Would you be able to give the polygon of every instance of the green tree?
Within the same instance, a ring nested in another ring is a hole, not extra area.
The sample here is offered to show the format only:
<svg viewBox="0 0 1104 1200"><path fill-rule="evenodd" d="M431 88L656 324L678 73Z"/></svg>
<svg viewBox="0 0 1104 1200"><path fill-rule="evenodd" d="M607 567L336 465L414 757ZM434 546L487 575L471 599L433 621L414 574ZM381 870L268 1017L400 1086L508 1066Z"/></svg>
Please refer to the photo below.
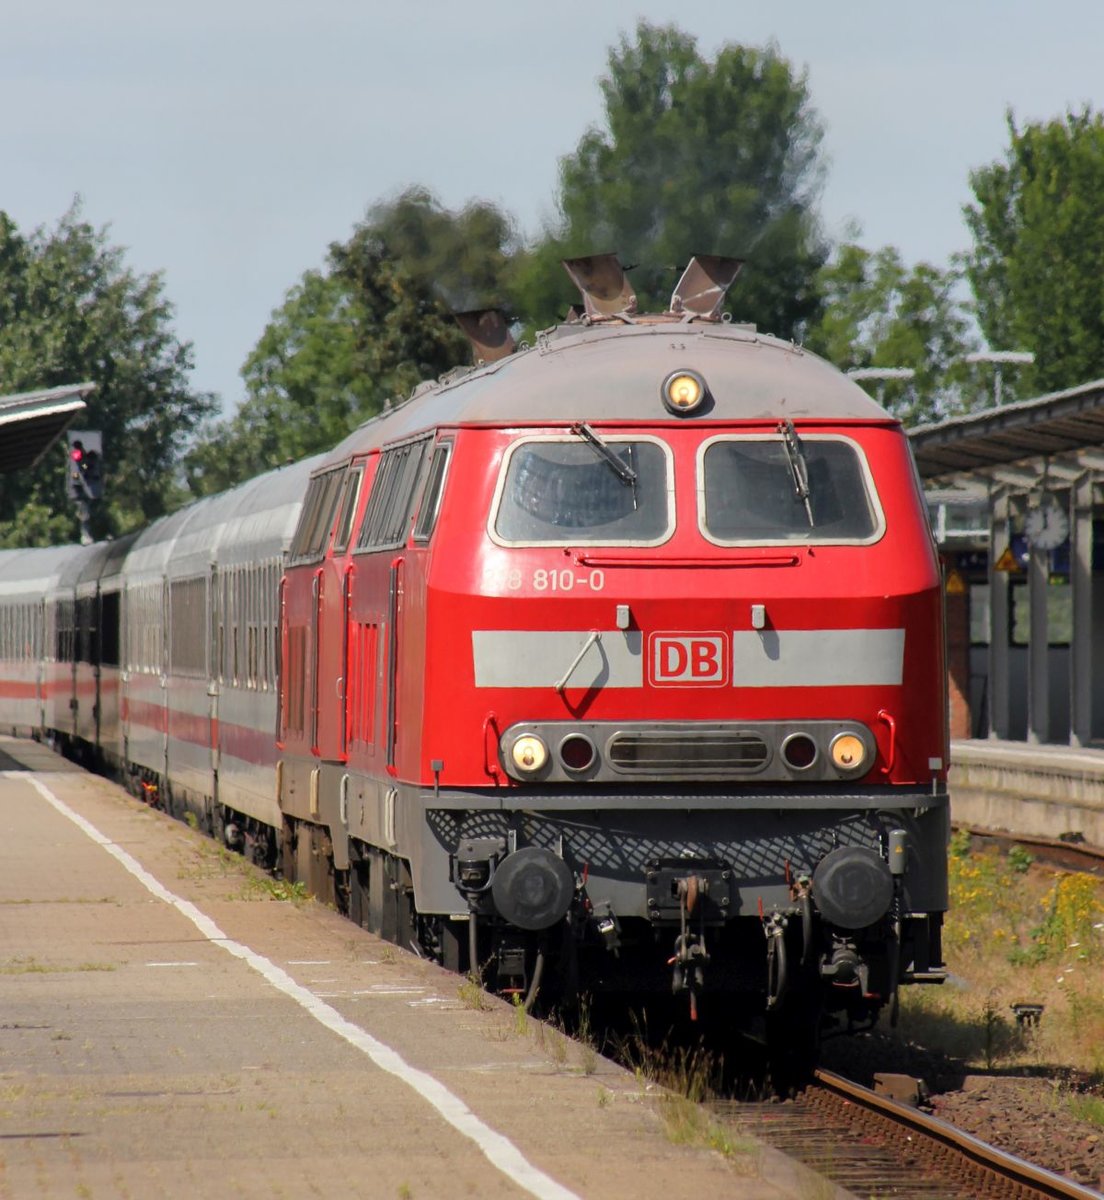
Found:
<svg viewBox="0 0 1104 1200"><path fill-rule="evenodd" d="M695 39L673 26L654 26L641 21L631 42L626 37L610 52L608 73L599 81L605 105L605 128L591 128L560 165L560 222L519 266L520 288L531 317L545 323L576 298L555 262L566 255L616 251L624 264L637 266L630 276L643 308L666 308L680 269L694 253L719 253L745 259L745 268L729 293L728 310L784 337L798 334L818 312L815 276L828 254L813 208L822 178L818 153L823 131L810 103L806 79L772 45L763 50L727 43L711 62L698 52Z"/></svg>
<svg viewBox="0 0 1104 1200"><path fill-rule="evenodd" d="M969 314L958 294L962 274L955 269L944 270L926 263L906 267L897 248L888 247L872 252L851 242L841 245L831 261L820 270L817 282L824 310L807 338L810 347L844 370L871 368L906 368L915 371L912 381L871 381L863 385L906 424L919 424L966 410L980 390L963 356L975 347Z"/></svg>
<svg viewBox="0 0 1104 1200"><path fill-rule="evenodd" d="M475 201L456 214L441 207L429 192L417 186L402 193L396 200L374 206L347 241L330 245L324 270L307 272L289 292L242 369L248 397L234 417L209 427L188 457L186 469L191 487L200 494L216 491L285 461L328 449L393 399L407 395L416 384L471 360L470 348L450 312L501 303L515 238L510 220L491 204Z"/></svg>
<svg viewBox="0 0 1104 1200"><path fill-rule="evenodd" d="M970 174L975 203L963 210L975 243L967 259L967 274L975 296L979 326L995 350L1026 350L1035 353L1034 369L1019 368L1014 379L1005 379L1007 393L1026 395L1073 386L1104 375L1104 117L1088 109L1018 128L1010 111L1007 117L1010 143L1004 158Z"/></svg>
<svg viewBox="0 0 1104 1200"><path fill-rule="evenodd" d="M0 391L9 394L89 380L97 385L79 425L104 430L106 501L94 507L93 532L100 536L126 532L167 511L181 496L175 478L182 445L213 405L213 397L190 390L187 381L192 365L191 346L178 340L171 331L173 309L164 296L160 274L137 275L125 265L123 251L83 220L76 202L51 230L41 227L23 236L10 216L0 211ZM43 545L75 539L79 522L65 494L65 453L55 446L35 468L0 477L0 546Z"/></svg>

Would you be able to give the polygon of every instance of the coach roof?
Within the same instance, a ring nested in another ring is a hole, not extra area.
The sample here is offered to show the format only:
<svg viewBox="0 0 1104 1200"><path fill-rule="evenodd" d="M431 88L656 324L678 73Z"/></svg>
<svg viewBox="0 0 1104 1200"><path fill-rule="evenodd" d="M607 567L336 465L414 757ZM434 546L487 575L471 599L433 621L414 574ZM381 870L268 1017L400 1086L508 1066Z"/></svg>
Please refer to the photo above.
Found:
<svg viewBox="0 0 1104 1200"><path fill-rule="evenodd" d="M257 562L280 555L289 542L297 520L309 473L319 459L311 458L266 472L224 493L206 497L152 524L140 534L127 558L127 574L149 580L166 575L176 578L207 574L212 564L227 565Z"/></svg>
<svg viewBox="0 0 1104 1200"><path fill-rule="evenodd" d="M407 401L369 421L326 456L326 464L336 464L353 454L433 427L460 424L559 424L580 420L652 422L779 420L888 421L894 420L856 384L824 360L802 348L739 325L674 321L643 323L634 324L569 324L538 336L537 346L466 373L455 372L435 384L422 384ZM706 379L714 403L699 418L674 416L660 401L660 385L673 370L693 368Z"/></svg>

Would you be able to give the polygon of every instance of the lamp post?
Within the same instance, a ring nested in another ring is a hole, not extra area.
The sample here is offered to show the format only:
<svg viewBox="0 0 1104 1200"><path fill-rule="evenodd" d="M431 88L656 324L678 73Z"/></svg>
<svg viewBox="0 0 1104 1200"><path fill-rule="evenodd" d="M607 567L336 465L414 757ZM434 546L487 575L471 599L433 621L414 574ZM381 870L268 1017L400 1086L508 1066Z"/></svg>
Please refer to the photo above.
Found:
<svg viewBox="0 0 1104 1200"><path fill-rule="evenodd" d="M877 397L879 404L883 404L885 383L889 381L909 382L915 377L915 370L908 368L872 368L854 368L847 371L847 376L855 382L872 381L877 382Z"/></svg>
<svg viewBox="0 0 1104 1200"><path fill-rule="evenodd" d="M971 364L988 363L994 365L994 406L999 407L1002 402L1002 365L1028 365L1034 363L1035 355L1031 352L1001 351L983 351L966 354L964 361Z"/></svg>

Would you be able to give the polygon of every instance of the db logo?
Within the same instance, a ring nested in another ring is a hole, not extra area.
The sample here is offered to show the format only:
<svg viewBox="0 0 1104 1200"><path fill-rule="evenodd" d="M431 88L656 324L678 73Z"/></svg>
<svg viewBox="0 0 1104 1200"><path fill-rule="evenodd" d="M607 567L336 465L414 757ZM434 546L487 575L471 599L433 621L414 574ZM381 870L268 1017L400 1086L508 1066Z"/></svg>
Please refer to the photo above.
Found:
<svg viewBox="0 0 1104 1200"><path fill-rule="evenodd" d="M724 686L728 679L727 635L721 633L680 634L673 633L654 633L649 636L648 648L649 682L655 686Z"/></svg>

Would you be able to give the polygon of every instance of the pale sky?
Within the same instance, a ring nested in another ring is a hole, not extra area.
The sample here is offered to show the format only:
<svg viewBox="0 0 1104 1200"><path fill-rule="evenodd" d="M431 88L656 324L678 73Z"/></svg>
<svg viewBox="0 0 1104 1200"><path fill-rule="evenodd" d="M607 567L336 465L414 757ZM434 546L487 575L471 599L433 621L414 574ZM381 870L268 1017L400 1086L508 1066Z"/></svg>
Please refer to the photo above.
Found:
<svg viewBox="0 0 1104 1200"><path fill-rule="evenodd" d="M1086 103L1104 108L1104 5L1097 0L1054 0L1047 6L1014 0L930 0L922 5L840 0L698 0L693 4L591 0L384 3L372 0L195 0L173 6L149 0L2 0L0 7L0 161L4 175L0 204L24 231L55 223L79 193L86 218L126 249L128 266L141 273L162 271L177 336L195 344L194 387L217 392L229 412L244 398L239 369L284 295L306 269L321 265L329 241L345 239L369 205L417 181L454 208L477 196L500 204L530 234L554 211L558 161L603 114L597 83L611 45L641 17L693 33L706 56L728 41L760 46L773 39L795 66L807 69L812 99L824 125L827 175L820 208L828 234L838 239L855 220L868 247L896 244L908 260L945 265L950 254L969 245L960 210L969 198L968 171L1001 157L1006 145L1005 110L1010 105L1020 121L1049 118Z"/></svg>

